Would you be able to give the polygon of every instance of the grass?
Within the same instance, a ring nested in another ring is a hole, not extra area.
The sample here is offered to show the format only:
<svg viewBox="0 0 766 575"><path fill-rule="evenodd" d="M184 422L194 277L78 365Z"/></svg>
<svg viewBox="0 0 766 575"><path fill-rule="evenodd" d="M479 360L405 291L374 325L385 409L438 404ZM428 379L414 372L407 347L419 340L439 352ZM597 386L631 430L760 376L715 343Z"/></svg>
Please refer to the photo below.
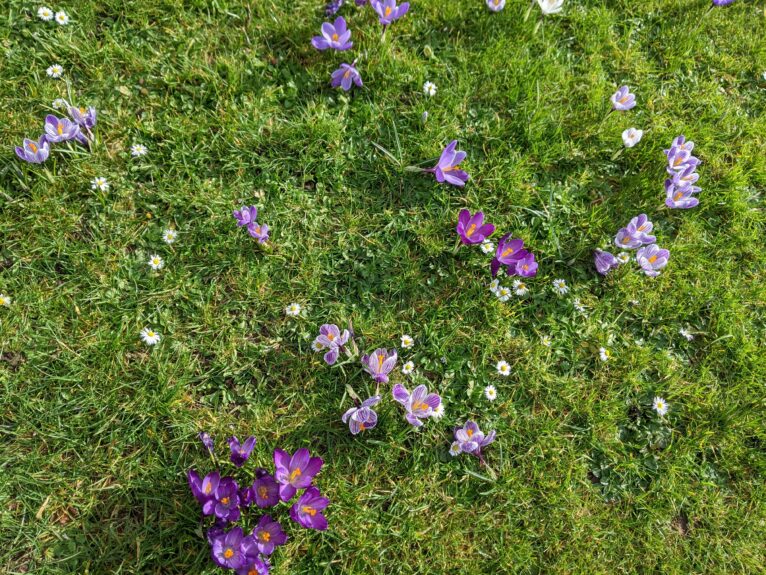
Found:
<svg viewBox="0 0 766 575"><path fill-rule="evenodd" d="M82 1L63 6L73 20L66 28L37 20L35 3L11 0L2 7L0 89L6 119L0 126L0 290L14 301L0 312L0 570L6 573L214 573L184 471L213 469L195 435L205 429L215 436L220 455L229 434L258 436L255 461L266 466L273 447L309 447L326 460L317 484L332 499L327 533L289 528L290 542L274 554L275 573L763 573L766 469L763 196L766 179L766 50L763 3L745 0L707 14L707 0L568 0L562 14L545 18L516 0L494 15L481 2L415 1L408 15L389 29L384 43L372 10L343 6L355 46L349 54L318 53L308 43L324 19L321 1ZM329 369L309 347L318 325L352 321L362 350L397 346L403 332L415 337L416 347L403 354L447 401L447 415L416 433L384 387L378 428L354 439L338 419L348 406L347 383L364 397L375 389L357 361ZM453 250L457 211L483 209L498 228L525 239L541 261L528 298L501 303L488 292L488 259L477 249ZM43 168L21 165L10 148L35 134L58 96L99 108L98 141L91 154L58 152ZM664 274L650 280L629 264L602 280L593 270L591 253L641 211L654 220L659 244L673 253ZM686 211L663 207L664 149L681 132L696 142L703 190L700 207ZM468 154L469 185L459 190L404 168L429 163L453 137ZM483 468L474 457L449 458L450 427L471 417L499 434ZM272 229L273 249L261 252L230 215L242 203L255 203ZM328 87L330 71L357 56L365 87L346 94ZM639 96L635 110L607 115L609 94L628 83ZM652 396L663 395L671 406L664 424L648 415ZM624 151L619 134L631 125L646 130L640 145ZM158 328L164 341L150 350L137 337L146 324ZM556 277L566 279L573 292L559 299L549 286ZM286 319L283 310L293 300L305 306L304 318ZM166 269L152 273L145 262L153 252L165 257ZM147 158L132 160L127 149L136 141L149 146ZM45 69L56 61L66 68L63 81L46 78ZM500 379L493 369L500 358L512 363L512 376ZM169 247L160 239L164 228L177 227L180 239ZM481 391L490 382L498 388L498 401L488 404ZM112 182L108 193L90 190L96 175ZM421 93L426 79L439 87L433 99ZM614 354L607 364L597 360L601 345ZM686 326L696 335L689 343L677 332ZM588 308L584 315L572 307L575 296Z"/></svg>

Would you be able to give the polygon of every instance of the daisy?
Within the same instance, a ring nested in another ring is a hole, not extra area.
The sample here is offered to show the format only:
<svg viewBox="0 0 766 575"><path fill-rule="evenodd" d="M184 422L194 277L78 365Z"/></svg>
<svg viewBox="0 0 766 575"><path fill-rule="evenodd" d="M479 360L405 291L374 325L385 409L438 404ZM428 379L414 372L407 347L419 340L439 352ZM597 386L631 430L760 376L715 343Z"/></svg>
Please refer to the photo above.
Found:
<svg viewBox="0 0 766 575"><path fill-rule="evenodd" d="M131 155L134 157L140 157L146 155L148 151L146 146L142 144L133 144L131 147Z"/></svg>
<svg viewBox="0 0 766 575"><path fill-rule="evenodd" d="M44 21L50 21L55 17L53 12L50 8L42 6L38 9L37 13L39 18Z"/></svg>
<svg viewBox="0 0 766 575"><path fill-rule="evenodd" d="M440 419L444 416L445 410L445 404L443 400L437 407L438 408L433 409L431 416L432 417L436 419Z"/></svg>
<svg viewBox="0 0 766 575"><path fill-rule="evenodd" d="M620 252L616 257L617 260L621 265L630 261L630 256L631 255L626 252Z"/></svg>
<svg viewBox="0 0 766 575"><path fill-rule="evenodd" d="M55 79L60 78L64 71L62 66L58 64L54 64L47 68L46 72L48 76Z"/></svg>
<svg viewBox="0 0 766 575"><path fill-rule="evenodd" d="M497 392L496 388L492 385L488 385L484 390L484 394L488 401L494 401L497 397Z"/></svg>
<svg viewBox="0 0 766 575"><path fill-rule="evenodd" d="M0 306L9 307L11 303L11 298L1 293L0 294Z"/></svg>
<svg viewBox="0 0 766 575"><path fill-rule="evenodd" d="M553 282L553 287L555 292L559 295L564 295L568 293L569 289L564 279L554 279Z"/></svg>
<svg viewBox="0 0 766 575"><path fill-rule="evenodd" d="M423 90L426 95L431 97L435 95L437 90L435 84L429 81L426 81L423 86Z"/></svg>
<svg viewBox="0 0 766 575"><path fill-rule="evenodd" d="M461 452L460 443L456 441L454 441L451 445L449 451L450 455L454 457L460 454Z"/></svg>
<svg viewBox="0 0 766 575"><path fill-rule="evenodd" d="M161 338L157 332L150 328L147 327L140 331L140 338L148 345L151 346L155 345L160 342Z"/></svg>
<svg viewBox="0 0 766 575"><path fill-rule="evenodd" d="M171 229L167 229L163 231L162 239L168 244L172 244L177 238L177 233L175 230Z"/></svg>
<svg viewBox="0 0 766 575"><path fill-rule="evenodd" d="M317 352L324 351L325 347L322 343L317 340L319 339L315 339L312 343L311 346L313 350L313 351Z"/></svg>
<svg viewBox="0 0 766 575"><path fill-rule="evenodd" d="M495 247L493 243L486 238L482 241L481 248L482 252L485 254L490 254L494 253L495 249Z"/></svg>
<svg viewBox="0 0 766 575"><path fill-rule="evenodd" d="M680 328L679 333L681 335L689 341L691 341L694 339L694 335L684 328Z"/></svg>
<svg viewBox="0 0 766 575"><path fill-rule="evenodd" d="M94 190L98 189L102 191L108 191L110 183L103 177L95 177L91 182L91 188Z"/></svg>
<svg viewBox="0 0 766 575"><path fill-rule="evenodd" d="M415 367L413 362L412 361L408 361L403 365L401 370L403 374L407 375L413 372L414 368Z"/></svg>
<svg viewBox="0 0 766 575"><path fill-rule="evenodd" d="M414 345L414 339L410 336L405 334L401 336L401 342L402 348L407 349L412 348Z"/></svg>
<svg viewBox="0 0 766 575"><path fill-rule="evenodd" d="M510 375L511 368L509 364L505 361L501 360L496 365L497 373L505 377Z"/></svg>
<svg viewBox="0 0 766 575"><path fill-rule="evenodd" d="M300 313L302 308L301 308L300 304L294 303L292 303L286 307L285 310L286 315L294 317L298 316Z"/></svg>
<svg viewBox="0 0 766 575"><path fill-rule="evenodd" d="M611 356L610 352L605 348L600 346L599 351L599 355L601 362L605 362L609 360Z"/></svg>
<svg viewBox="0 0 766 575"><path fill-rule="evenodd" d="M541 344L545 347L551 347L552 341L550 337L546 335L541 337Z"/></svg>
<svg viewBox="0 0 766 575"><path fill-rule="evenodd" d="M513 285L514 293L518 296L523 296L527 294L529 290L526 284L522 281L517 279L518 280L514 280Z"/></svg>
<svg viewBox="0 0 766 575"><path fill-rule="evenodd" d="M499 279L495 279L490 282L489 287L490 291L497 296L497 292L499 288Z"/></svg>
<svg viewBox="0 0 766 575"><path fill-rule="evenodd" d="M500 286L495 293L498 298L501 302L505 302L509 300L511 295L511 291L508 287Z"/></svg>
<svg viewBox="0 0 766 575"><path fill-rule="evenodd" d="M574 307L577 311L581 313L585 313L586 309L584 305L580 302L579 298L575 298L572 303Z"/></svg>
<svg viewBox="0 0 766 575"><path fill-rule="evenodd" d="M60 110L64 110L68 108L68 104L65 99L60 98L56 98L52 103L52 107L55 109Z"/></svg>
<svg viewBox="0 0 766 575"><path fill-rule="evenodd" d="M668 406L665 400L661 397L654 397L653 402L653 408L660 416L664 416L668 410Z"/></svg>
<svg viewBox="0 0 766 575"><path fill-rule="evenodd" d="M69 22L69 18L67 14L63 11L60 11L55 14L55 19L58 24L64 26L62 25L67 25Z"/></svg>
<svg viewBox="0 0 766 575"><path fill-rule="evenodd" d="M161 270L164 266L164 260L158 255L151 255L148 264L153 270Z"/></svg>

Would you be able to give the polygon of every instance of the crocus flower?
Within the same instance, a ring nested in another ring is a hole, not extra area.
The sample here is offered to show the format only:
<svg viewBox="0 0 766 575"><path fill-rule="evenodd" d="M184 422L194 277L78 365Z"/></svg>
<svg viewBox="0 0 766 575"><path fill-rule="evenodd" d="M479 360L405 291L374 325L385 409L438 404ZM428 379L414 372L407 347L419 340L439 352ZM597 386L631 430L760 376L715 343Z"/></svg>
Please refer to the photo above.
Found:
<svg viewBox="0 0 766 575"><path fill-rule="evenodd" d="M348 91L352 88L352 83L359 87L363 85L361 77L355 66L355 62L351 64L342 63L340 67L331 74L331 86L336 88L341 87L344 91Z"/></svg>
<svg viewBox="0 0 766 575"><path fill-rule="evenodd" d="M261 508L266 508L275 506L279 501L279 485L273 476L264 471L261 473L256 472L256 478L253 483L251 489L252 496L256 505Z"/></svg>
<svg viewBox="0 0 766 575"><path fill-rule="evenodd" d="M242 550L245 555L244 565L236 570L237 575L268 575L270 570L270 563L268 558L258 555L257 548L251 539L245 538L242 544Z"/></svg>
<svg viewBox="0 0 766 575"><path fill-rule="evenodd" d="M213 493L212 501L214 504L213 511L216 517L223 520L232 522L237 521L240 517L240 512L239 505L240 501L238 485L234 479L230 477L225 477L220 479L216 488Z"/></svg>
<svg viewBox="0 0 766 575"><path fill-rule="evenodd" d="M624 111L632 109L636 105L635 96L634 94L630 93L628 86L622 86L612 95L610 99L613 105L613 110Z"/></svg>
<svg viewBox="0 0 766 575"><path fill-rule="evenodd" d="M348 342L350 335L349 330L343 330L342 334L336 324L323 324L320 328L320 333L315 339L313 343L313 347L316 351L327 350L324 356L325 362L329 365L333 365L337 360L339 352L344 349L345 344Z"/></svg>
<svg viewBox="0 0 766 575"><path fill-rule="evenodd" d="M233 211L233 215L237 221L237 226L240 227L248 225L256 221L258 211L256 206L251 206L247 207L243 206L240 210Z"/></svg>
<svg viewBox="0 0 766 575"><path fill-rule="evenodd" d="M341 51L345 51L352 47L353 43L349 41L351 33L347 28L346 20L342 17L338 17L333 24L326 22L321 25L321 36L316 36L312 38L311 42L314 47L321 51L331 48Z"/></svg>
<svg viewBox="0 0 766 575"><path fill-rule="evenodd" d="M631 148L637 144L641 140L643 135L643 131L635 128L629 128L622 132L622 139L625 147Z"/></svg>
<svg viewBox="0 0 766 575"><path fill-rule="evenodd" d="M386 383L389 381L388 374L394 369L398 356L396 350L392 349L390 353L384 348L378 348L370 355L363 355L361 359L364 370L370 374L377 383Z"/></svg>
<svg viewBox="0 0 766 575"><path fill-rule="evenodd" d="M606 275L612 269L617 267L619 263L616 257L609 252L596 249L594 253L594 260L595 266L599 274Z"/></svg>
<svg viewBox="0 0 766 575"><path fill-rule="evenodd" d="M456 151L457 140L453 140L443 151L436 166L426 171L434 173L436 180L440 183L445 182L462 188L469 179L469 175L458 166L465 158L467 154L463 151Z"/></svg>
<svg viewBox="0 0 766 575"><path fill-rule="evenodd" d="M690 139L688 142L683 134L674 138L671 144L671 148L676 147L691 152L693 149L695 144ZM663 151L667 155L670 151L669 149Z"/></svg>
<svg viewBox="0 0 766 575"><path fill-rule="evenodd" d="M736 0L712 0L712 5L715 6L727 6L733 3Z"/></svg>
<svg viewBox="0 0 766 575"><path fill-rule="evenodd" d="M45 120L44 129L46 136L46 140L51 143L57 143L77 138L80 132L79 126L74 122L66 118L58 118L54 115L48 115Z"/></svg>
<svg viewBox="0 0 766 575"><path fill-rule="evenodd" d="M345 0L330 0L327 4L325 12L329 16L336 14L343 5Z"/></svg>
<svg viewBox="0 0 766 575"><path fill-rule="evenodd" d="M405 15L409 9L409 3L405 2L398 6L397 7L396 0L370 0L371 5L379 17L379 22L384 26L390 25L393 21L397 20Z"/></svg>
<svg viewBox="0 0 766 575"><path fill-rule="evenodd" d="M518 261L522 260L528 255L527 251L523 249L524 243L522 239L513 239L510 234L507 234L499 240L495 255L491 263L491 267L492 277L496 277L498 269L503 265L509 266L510 270L515 273L515 267ZM512 272L510 275L514 275Z"/></svg>
<svg viewBox="0 0 766 575"><path fill-rule="evenodd" d="M96 125L97 119L97 113L95 108L91 107L86 108L70 106L68 111L73 120L80 126L90 130Z"/></svg>
<svg viewBox="0 0 766 575"><path fill-rule="evenodd" d="M223 536L225 532L226 527L228 523L220 520L216 520L216 521L206 532L206 538L210 546L212 546L215 540L219 537Z"/></svg>
<svg viewBox="0 0 766 575"><path fill-rule="evenodd" d="M266 242L269 238L269 226L265 224L260 224L256 221L252 221L247 227L248 233L260 243L262 244Z"/></svg>
<svg viewBox="0 0 766 575"><path fill-rule="evenodd" d="M667 151L668 166L667 171L671 174L676 171L683 171L687 170L689 166L696 166L700 163L699 159L691 155L690 150L676 146Z"/></svg>
<svg viewBox="0 0 766 575"><path fill-rule="evenodd" d="M394 399L405 407L406 411L406 418L409 423L415 427L419 427L423 425L421 419L425 419L431 416L433 412L441 403L441 399L439 395L435 393L429 394L425 385L420 385L415 388L411 394L402 384L397 384L393 387L392 394Z"/></svg>
<svg viewBox="0 0 766 575"><path fill-rule="evenodd" d="M496 12L502 11L505 5L505 0L486 0L487 5L491 11Z"/></svg>
<svg viewBox="0 0 766 575"><path fill-rule="evenodd" d="M233 569L239 569L244 564L244 556L241 543L244 538L244 534L241 527L234 527L229 531L220 535L214 539L211 548L211 552L212 558L217 565L224 568Z"/></svg>
<svg viewBox="0 0 766 575"><path fill-rule="evenodd" d="M359 407L352 407L343 414L342 419L342 423L348 423L351 434L356 435L362 431L371 429L375 427L377 423L377 413L371 408L380 401L381 396L373 396L362 402Z"/></svg>
<svg viewBox="0 0 766 575"><path fill-rule="evenodd" d="M643 270L646 275L651 277L655 277L659 275L659 270L666 266L670 255L669 250L660 248L655 244L651 244L640 248L636 254L636 260Z"/></svg>
<svg viewBox="0 0 766 575"><path fill-rule="evenodd" d="M37 142L25 138L23 141L23 146L15 148L16 155L21 159L30 163L42 163L48 158L50 151L50 145L47 140L45 135L42 135Z"/></svg>
<svg viewBox="0 0 766 575"><path fill-rule="evenodd" d="M677 187L683 187L687 185L692 185L698 181L699 175L696 171L696 165L687 165L683 170L674 170L671 176L673 184Z"/></svg>
<svg viewBox="0 0 766 575"><path fill-rule="evenodd" d="M281 501L288 501L294 496L298 489L304 489L310 486L314 477L320 470L324 461L318 457L311 457L308 449L300 448L291 457L289 453L280 449L275 449L274 458L276 469L275 477L280 486L279 490Z"/></svg>
<svg viewBox="0 0 766 575"><path fill-rule="evenodd" d="M287 536L282 529L280 523L273 520L269 515L265 515L260 518L258 523L253 530L252 537L259 552L265 555L269 555L274 551L275 546L282 545L287 541Z"/></svg>
<svg viewBox="0 0 766 575"><path fill-rule="evenodd" d="M665 203L669 208L678 209L687 209L695 207L699 204L698 198L694 197L695 189L698 190L700 189L690 185L683 187L676 187L670 179L665 180L666 199Z"/></svg>
<svg viewBox="0 0 766 575"><path fill-rule="evenodd" d="M514 273L522 277L534 277L537 273L538 265L533 254L528 252L524 257L516 262L514 269ZM509 266L508 271L508 275L515 275L510 273L511 268Z"/></svg>
<svg viewBox="0 0 766 575"><path fill-rule="evenodd" d="M212 497L214 491L218 484L219 476L217 472L209 474L202 480L195 470L191 469L187 473L187 478L190 489L198 502L204 506ZM208 516L211 513L203 513Z"/></svg>
<svg viewBox="0 0 766 575"><path fill-rule="evenodd" d="M536 0L543 14L546 15L557 13L561 11L565 0Z"/></svg>
<svg viewBox="0 0 766 575"><path fill-rule="evenodd" d="M628 232L645 244L655 243L657 237L649 235L653 228L652 222L648 220L647 214L641 214L631 219L627 227Z"/></svg>
<svg viewBox="0 0 766 575"><path fill-rule="evenodd" d="M314 487L310 487L301 495L295 504L291 507L290 514L291 519L306 528L320 530L327 530L327 520L322 512L329 504L329 499L322 497L318 488Z"/></svg>
<svg viewBox="0 0 766 575"><path fill-rule="evenodd" d="M626 228L621 228L616 234L614 242L616 246L625 249L634 249L640 247L644 243L638 238L633 236L633 234Z"/></svg>
<svg viewBox="0 0 766 575"><path fill-rule="evenodd" d="M478 211L472 217L468 209L464 209L460 211L456 230L463 244L477 244L482 242L483 240L494 232L495 228L494 224L484 223L484 215L482 211Z"/></svg>
<svg viewBox="0 0 766 575"><path fill-rule="evenodd" d="M249 458L256 443L256 439L254 436L250 436L241 444L236 436L232 436L228 440L231 454L229 459L238 467L242 467L247 460Z"/></svg>
<svg viewBox="0 0 766 575"><path fill-rule="evenodd" d="M200 440L212 455L214 452L214 441L210 435L206 432L200 432L198 436Z"/></svg>
<svg viewBox="0 0 766 575"><path fill-rule="evenodd" d="M454 436L460 447L461 452L481 456L481 449L494 441L496 434L494 430L486 435L481 431L477 423L470 420L465 423L463 427L455 429Z"/></svg>

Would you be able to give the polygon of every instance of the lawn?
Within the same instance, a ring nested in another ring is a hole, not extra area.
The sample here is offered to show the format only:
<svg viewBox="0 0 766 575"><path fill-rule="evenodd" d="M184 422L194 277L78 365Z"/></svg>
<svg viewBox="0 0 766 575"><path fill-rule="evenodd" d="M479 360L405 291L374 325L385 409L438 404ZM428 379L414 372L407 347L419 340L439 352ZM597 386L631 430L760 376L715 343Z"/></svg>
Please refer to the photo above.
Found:
<svg viewBox="0 0 766 575"><path fill-rule="evenodd" d="M349 52L317 51L310 42L327 18L322 0L79 0L47 5L70 15L67 26L39 19L37 2L6 0L0 8L0 97L4 112L0 136L0 291L9 301L0 311L0 571L7 574L224 573L211 562L200 510L187 485L187 469L208 473L216 467L197 435L210 433L223 474L229 472L227 437L255 435L258 441L244 476L259 465L273 470L272 450L308 448L325 463L314 482L329 499L327 531L300 529L283 505L274 512L291 538L272 555L273 574L764 573L766 508L766 313L764 192L766 185L766 18L762 1L742 0L709 11L708 0L566 0L562 12L545 16L527 1L511 0L496 14L481 0L413 0L408 13L383 31L373 10L348 0L340 10L353 34ZM530 293L501 301L490 291L490 259L477 245L457 245L456 220L461 209L482 210L496 228L492 241L511 231L538 258L538 275L526 280ZM353 403L348 387L363 400L378 388L356 355L327 366L310 345L324 322L352 327L360 354L382 347L400 352L390 383L379 384L378 425L353 437L340 417ZM37 139L57 97L99 111L92 145L56 144L45 164L27 164L13 153L24 137ZM658 244L672 254L659 277L647 277L634 260L601 277L593 266L594 248L612 250L615 233L641 212L650 216ZM700 205L690 210L665 207L666 150L681 133L695 142ZM396 384L425 384L444 400L445 414L415 430L390 392ZM465 152L466 187L449 186L411 167L431 168L452 139ZM498 435L479 457L449 454L454 428L470 418ZM231 211L254 204L271 237L263 246L238 227ZM347 92L329 85L332 70L355 59L364 84ZM611 112L610 96L624 84L637 96L635 109ZM631 126L645 131L639 144L627 149L620 135ZM161 342L147 347L139 334L147 326L160 333ZM652 410L653 397L664 397L669 408L663 417ZM569 293L555 294L554 279L565 279ZM155 272L146 262L156 253L165 265ZM58 80L45 73L54 63L64 68ZM166 228L178 231L172 245L162 241ZM146 156L132 157L133 144L146 145ZM297 318L284 313L292 302L302 306ZM501 360L511 365L507 378L495 369ZM426 80L437 86L433 97L422 90ZM494 402L484 396L488 384L497 388ZM410 359L416 368L407 376L400 369Z"/></svg>

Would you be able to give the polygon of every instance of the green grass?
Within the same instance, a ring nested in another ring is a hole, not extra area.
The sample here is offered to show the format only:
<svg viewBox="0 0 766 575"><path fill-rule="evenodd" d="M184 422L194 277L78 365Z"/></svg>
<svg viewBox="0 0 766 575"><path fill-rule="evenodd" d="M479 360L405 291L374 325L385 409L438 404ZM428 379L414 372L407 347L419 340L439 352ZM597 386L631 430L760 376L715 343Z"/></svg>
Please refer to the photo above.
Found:
<svg viewBox="0 0 766 575"><path fill-rule="evenodd" d="M764 203L766 179L766 51L763 3L745 0L707 14L707 0L568 0L562 14L544 18L517 0L495 15L480 1L415 0L409 14L390 28L383 43L372 11L344 5L355 45L347 54L318 53L308 43L324 19L321 0L77 1L61 6L73 19L67 28L36 19L37 3L10 0L0 7L0 96L5 114L0 130L0 288L14 303L0 310L0 571L7 573L214 573L184 471L213 469L195 435L205 429L215 436L221 457L227 435L257 435L256 462L268 465L273 447L309 447L326 460L317 484L332 499L327 533L308 532L289 524L290 542L274 554L275 573L763 573L766 500ZM318 325L352 321L362 350L397 346L402 333L414 335L417 369L447 400L447 415L416 433L384 387L378 428L354 439L338 418L351 404L345 385L364 397L375 389L357 361L329 369L309 347ZM462 207L484 210L492 223L525 239L541 261L528 298L502 304L488 292L488 259L476 248L453 252L456 215ZM100 110L94 153L58 153L42 168L22 165L11 152L24 136L37 136L53 99L66 96ZM673 252L665 273L651 280L629 264L603 280L594 272L590 253L641 211L654 220L659 244ZM681 132L697 143L702 205L688 212L663 207L664 149ZM453 137L468 154L469 185L459 190L403 168L432 160ZM471 417L499 434L483 468L474 457L449 458L450 427ZM256 204L272 230L273 250L261 252L230 215L242 202ZM357 56L365 87L347 94L328 88L330 71ZM635 110L607 116L609 94L628 83L639 96ZM664 426L643 423L652 395L665 396L671 409ZM622 151L621 132L632 125L646 131L637 147ZM137 337L146 324L157 327L164 341L150 350ZM549 288L555 277L566 278L573 293L560 299ZM286 319L283 308L294 300L306 308L302 320ZM163 272L151 273L145 262L155 251L167 260ZM127 150L134 141L148 145L149 156L134 161ZM46 78L45 69L56 61L65 67L65 81ZM512 363L512 377L499 379L493 367L500 358ZM489 382L498 387L499 399L490 405L481 393ZM108 193L90 190L96 175L112 182ZM163 228L180 230L172 248L161 242ZM434 99L422 95L426 79L439 87ZM597 359L600 345L614 354L606 365ZM669 434L666 448L658 449L654 432ZM677 332L688 325L697 336L690 343ZM587 315L573 310L574 296L587 306Z"/></svg>

